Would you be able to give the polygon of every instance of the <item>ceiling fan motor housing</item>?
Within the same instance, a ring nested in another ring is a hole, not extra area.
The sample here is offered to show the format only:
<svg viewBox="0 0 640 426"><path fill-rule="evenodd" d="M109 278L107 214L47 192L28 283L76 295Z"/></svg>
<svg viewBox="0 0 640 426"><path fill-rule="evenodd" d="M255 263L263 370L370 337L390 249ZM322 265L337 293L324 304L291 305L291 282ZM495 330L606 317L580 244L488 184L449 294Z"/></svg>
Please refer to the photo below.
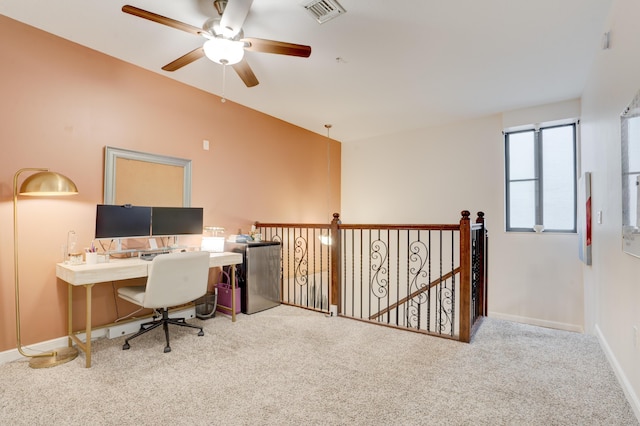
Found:
<svg viewBox="0 0 640 426"><path fill-rule="evenodd" d="M213 37L221 37L232 40L239 40L243 38L245 33L241 30L236 34L232 36L227 32L225 32L221 25L221 18L210 18L205 21L202 28L206 33Z"/></svg>

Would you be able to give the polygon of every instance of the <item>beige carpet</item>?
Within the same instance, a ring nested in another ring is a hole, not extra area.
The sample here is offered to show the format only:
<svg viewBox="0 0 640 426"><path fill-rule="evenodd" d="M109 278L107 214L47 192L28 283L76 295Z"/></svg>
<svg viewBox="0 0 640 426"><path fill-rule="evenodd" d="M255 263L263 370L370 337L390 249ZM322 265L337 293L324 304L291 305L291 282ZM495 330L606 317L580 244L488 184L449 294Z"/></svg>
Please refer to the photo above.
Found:
<svg viewBox="0 0 640 426"><path fill-rule="evenodd" d="M0 425L150 425L155 424L194 425L634 425L638 423L595 337L486 318L471 345L323 315L283 305L254 315L240 315L235 324L222 314L204 321L205 337L197 337L197 331L172 328L172 353L163 354L163 332L158 330L132 341L130 351L120 350L124 338L98 340L94 346L93 367L85 370L83 354L71 363L48 369L32 370L24 360L0 365Z"/></svg>

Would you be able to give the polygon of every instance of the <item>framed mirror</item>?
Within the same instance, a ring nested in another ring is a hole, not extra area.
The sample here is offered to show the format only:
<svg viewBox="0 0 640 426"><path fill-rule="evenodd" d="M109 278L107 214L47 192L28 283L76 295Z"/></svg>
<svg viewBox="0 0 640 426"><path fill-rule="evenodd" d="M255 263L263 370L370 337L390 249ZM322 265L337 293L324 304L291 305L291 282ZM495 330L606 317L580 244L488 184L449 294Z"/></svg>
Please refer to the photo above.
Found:
<svg viewBox="0 0 640 426"><path fill-rule="evenodd" d="M640 92L638 92L630 104L621 115L622 178L622 228L623 250L632 255L640 257L640 159Z"/></svg>
<svg viewBox="0 0 640 426"><path fill-rule="evenodd" d="M106 146L105 151L104 203L120 205L127 204L146 206L175 207L191 207L191 160L134 151Z"/></svg>

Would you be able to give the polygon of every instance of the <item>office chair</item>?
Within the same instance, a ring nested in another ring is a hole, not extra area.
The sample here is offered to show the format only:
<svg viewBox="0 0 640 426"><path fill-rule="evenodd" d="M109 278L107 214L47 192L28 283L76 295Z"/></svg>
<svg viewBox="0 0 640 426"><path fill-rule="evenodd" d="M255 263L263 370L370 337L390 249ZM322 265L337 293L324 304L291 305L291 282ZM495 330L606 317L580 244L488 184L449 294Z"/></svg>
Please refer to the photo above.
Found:
<svg viewBox="0 0 640 426"><path fill-rule="evenodd" d="M169 307L176 306L190 302L202 296L207 293L210 252L181 252L157 255L149 264L149 271L146 286L134 286L122 287L118 289L118 297L145 308L151 308L162 314L162 318L142 324L138 332L125 340L123 351L130 348L129 341L162 325L165 333L166 341L165 353L170 352L168 324L199 329L198 337L204 335L202 327L186 323L185 318L169 318Z"/></svg>

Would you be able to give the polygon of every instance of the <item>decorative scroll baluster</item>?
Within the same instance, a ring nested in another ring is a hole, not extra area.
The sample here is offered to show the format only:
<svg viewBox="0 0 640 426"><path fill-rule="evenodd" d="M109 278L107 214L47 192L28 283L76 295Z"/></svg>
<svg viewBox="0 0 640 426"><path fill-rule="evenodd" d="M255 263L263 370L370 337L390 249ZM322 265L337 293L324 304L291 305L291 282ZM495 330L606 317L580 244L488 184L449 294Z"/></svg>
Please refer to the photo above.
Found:
<svg viewBox="0 0 640 426"><path fill-rule="evenodd" d="M384 266L387 259L387 255L388 245L383 241L379 239L371 243L371 269L373 273L370 284L371 291L377 298L381 299L387 297L388 293L388 269Z"/></svg>
<svg viewBox="0 0 640 426"><path fill-rule="evenodd" d="M429 287L428 278L428 272L425 268L429 257L429 249L426 244L419 240L409 243L409 263L410 261L409 271L411 279L410 290L411 294L417 293L417 295L410 300L408 308L408 317L407 325L410 327L420 329L420 323L421 305L429 303L428 292L419 291Z"/></svg>

